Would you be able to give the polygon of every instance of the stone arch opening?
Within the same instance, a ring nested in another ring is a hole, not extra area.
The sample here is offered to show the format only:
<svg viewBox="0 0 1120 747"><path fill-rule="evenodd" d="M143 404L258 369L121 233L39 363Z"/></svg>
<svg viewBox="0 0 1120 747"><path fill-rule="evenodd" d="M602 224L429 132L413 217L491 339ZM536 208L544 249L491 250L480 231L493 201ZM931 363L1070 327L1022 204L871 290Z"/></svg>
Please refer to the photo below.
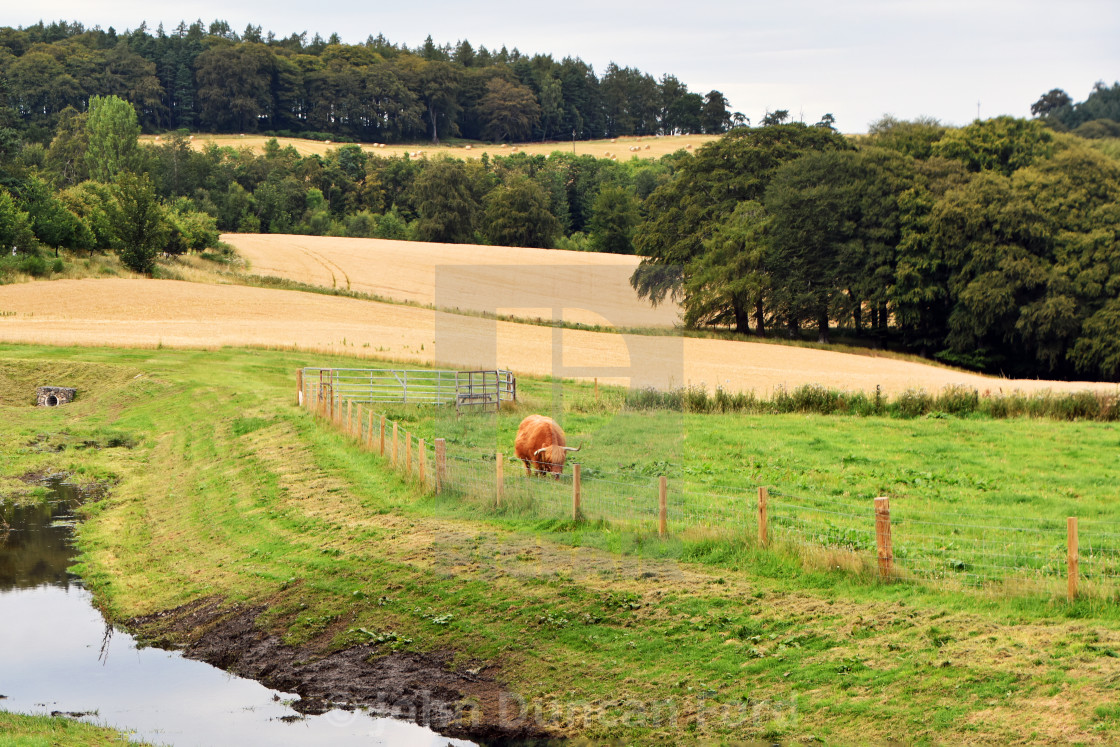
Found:
<svg viewBox="0 0 1120 747"><path fill-rule="evenodd" d="M68 404L73 401L76 393L75 388L47 386L37 388L37 405L43 407L56 407Z"/></svg>

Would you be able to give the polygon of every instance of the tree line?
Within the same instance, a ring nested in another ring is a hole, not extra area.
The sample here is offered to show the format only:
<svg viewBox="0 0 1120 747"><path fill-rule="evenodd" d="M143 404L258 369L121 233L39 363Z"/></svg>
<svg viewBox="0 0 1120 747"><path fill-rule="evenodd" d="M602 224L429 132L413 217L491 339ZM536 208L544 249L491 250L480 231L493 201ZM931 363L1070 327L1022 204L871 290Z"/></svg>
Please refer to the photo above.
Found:
<svg viewBox="0 0 1120 747"><path fill-rule="evenodd" d="M249 24L239 35L225 21L181 23L168 33L161 24L153 34L144 24L125 33L65 21L20 28L0 27L0 106L11 107L24 134L45 144L67 111L84 112L90 95L115 95L134 104L143 131L159 132L183 129L221 133L262 132L368 142L387 142L454 137L492 141L570 139L700 132L721 133L746 119L727 110L728 102L721 92L695 93L670 73L658 79L641 71L611 63L601 76L576 56L558 60L547 54L523 55L518 50L475 48L466 40L439 46L429 37L415 50L372 35L362 44L342 44L337 34L308 40L306 33L280 37Z"/></svg>
<svg viewBox="0 0 1120 747"><path fill-rule="evenodd" d="M1084 138L1120 138L1120 82L1114 82L1110 87L1102 81L1098 81L1084 102L1076 102L1064 90L1055 88L1044 94L1031 106L1031 114L1041 118L1056 131L1069 131Z"/></svg>
<svg viewBox="0 0 1120 747"><path fill-rule="evenodd" d="M650 195L634 238L635 251L646 256L631 281L641 295L657 303L670 296L682 302L689 326L729 325L741 333L798 335L809 329L824 343L838 327L857 340L895 347L971 368L1010 375L1120 380L1120 161L1092 145L1098 142L1053 132L1043 121L999 117L952 130L932 120L905 122L887 118L874 125L867 137L849 140L827 129L792 125L734 130L681 163L673 178Z"/></svg>
<svg viewBox="0 0 1120 747"><path fill-rule="evenodd" d="M645 257L631 281L651 301L680 300L688 327L730 329L741 334L831 337L906 350L969 368L1018 376L1120 380L1120 162L1103 141L1053 131L1046 120L1001 117L951 129L933 120L901 121L886 117L857 139L836 134L826 119L811 126L787 123L788 112L776 112L759 128L738 127L694 152L621 162L560 153L473 159L382 157L349 143L308 157L270 140L262 153L212 146L197 151L182 132L140 146L136 106L116 96L92 97L86 110L62 114L47 144L20 137L14 109L0 109L0 245L31 263L45 246L84 252L117 251L134 269L151 273L157 255L214 246L218 231L300 233L639 253Z"/></svg>

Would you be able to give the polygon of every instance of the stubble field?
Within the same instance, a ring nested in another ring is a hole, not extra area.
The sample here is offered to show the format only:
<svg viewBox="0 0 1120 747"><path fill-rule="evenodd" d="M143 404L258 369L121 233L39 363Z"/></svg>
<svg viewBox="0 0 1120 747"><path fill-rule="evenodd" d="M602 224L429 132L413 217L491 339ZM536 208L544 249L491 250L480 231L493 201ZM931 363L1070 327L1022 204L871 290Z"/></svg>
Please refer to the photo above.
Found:
<svg viewBox="0 0 1120 747"><path fill-rule="evenodd" d="M226 234L221 237L249 262L251 273L440 308L492 313L528 319L552 318L554 309L563 311L564 322L603 326L671 328L680 321L680 307L670 301L655 307L639 299L629 285L629 278L640 261L636 256L544 249L311 236L254 234Z"/></svg>
<svg viewBox="0 0 1120 747"><path fill-rule="evenodd" d="M403 305L285 290L161 280L111 278L28 283L0 287L0 341L40 344L202 348L228 346L254 346L305 350L309 366L315 364L315 353L335 353L427 364L508 368L523 374L581 379L619 385L668 387L695 385L766 394L811 383L846 391L874 391L878 385L887 396L917 387L934 392L951 385L964 385L991 392L1081 391L1088 388L1115 393L1117 385L1000 379L898 359L760 343L657 335L634 335L553 328L506 322Z"/></svg>
<svg viewBox="0 0 1120 747"><path fill-rule="evenodd" d="M506 145L477 143L463 144L384 144L362 143L358 145L365 151L388 157L408 154L414 157L429 157L444 155L460 158L481 158L484 153L492 157L523 153L531 155L549 155L554 152L560 152L623 160L634 157L654 159L681 150L693 150L721 136L696 134L669 136L637 136L570 142L555 141L520 143ZM199 134L192 137L191 145L200 151L212 143L220 147L247 148L259 153L272 137L261 135L225 134ZM294 147L300 155L324 155L330 150L336 149L345 143L278 136L277 140L282 148ZM140 138L142 142L158 144L162 137L148 135Z"/></svg>

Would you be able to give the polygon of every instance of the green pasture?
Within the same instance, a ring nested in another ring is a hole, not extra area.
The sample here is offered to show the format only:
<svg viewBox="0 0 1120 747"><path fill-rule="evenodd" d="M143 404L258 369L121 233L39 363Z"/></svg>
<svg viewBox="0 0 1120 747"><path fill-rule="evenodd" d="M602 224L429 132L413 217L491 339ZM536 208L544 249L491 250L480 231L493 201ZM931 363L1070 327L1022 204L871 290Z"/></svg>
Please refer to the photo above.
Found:
<svg viewBox="0 0 1120 747"><path fill-rule="evenodd" d="M105 745L142 744L137 742L127 742L126 736L119 731L92 725L63 717L37 716L14 714L0 710L0 747L52 747L56 745L65 745L69 747L100 747Z"/></svg>
<svg viewBox="0 0 1120 747"><path fill-rule="evenodd" d="M521 380L518 406L490 416L458 416L449 408L372 405L373 409L429 444L438 436L447 439L449 455L470 459L466 492L483 514L513 514L528 499L536 503L535 515L569 515L568 482L532 481L531 498L522 497L523 467L516 460L505 463L505 493L516 496L496 510L486 461L498 453L511 460L518 422L528 411L551 414L564 425L570 444L583 447L569 458L581 464L581 511L586 517L646 527L655 526L658 498L655 478L665 474L669 485L669 519L681 530L700 525L733 537L753 534L757 525L757 489L768 486L770 527L776 538L856 552L844 565L867 572L874 546L873 500L880 495L890 498L896 563L900 576L919 576L953 586L1005 587L1000 591L1064 593L1067 517L1078 517L1085 590L1109 596L1120 573L1120 515L1113 486L1120 471L1120 428L1114 423L1024 417L997 419L978 414L956 417L940 412L915 418L801 414L705 414L625 409L625 393L580 385Z"/></svg>
<svg viewBox="0 0 1120 747"><path fill-rule="evenodd" d="M119 621L205 598L267 607L261 624L295 642L324 650L373 641L382 651L453 652L451 666L485 670L549 715L545 723L561 733L642 742L689 739L987 741L1113 738L1120 724L1103 705L1114 700L1120 617L1108 600L1096 595L1072 604L1051 594L959 593L950 583L877 583L865 573L826 569L845 549L809 557L792 542L764 551L751 539L751 527L680 527L662 539L647 526L489 510L480 498L451 491L433 497L336 429L295 406L295 368L305 365L367 365L339 358L265 350L124 350L3 345L0 353L0 495L35 498L21 477L58 469L112 486L108 497L90 505L79 535L80 571L106 612ZM814 415L747 416L618 411L619 392L521 379L522 404L497 416L463 416L412 409L389 414L423 438L445 437L450 454L470 454L482 476L496 451L510 454L517 421L532 410L559 414L573 443L580 442L590 502L596 480L651 480L668 472L671 499L720 494L747 506L757 484L771 485L774 506L800 496L867 508L875 495L954 516L982 513L1009 527L1040 519L1057 522L1072 510L1097 520L1111 519L1108 488L1115 474L1117 430L1108 424L1030 420L852 418ZM49 410L30 407L35 385L76 385L80 395L72 405ZM1061 733L1037 703L1062 701Z"/></svg>

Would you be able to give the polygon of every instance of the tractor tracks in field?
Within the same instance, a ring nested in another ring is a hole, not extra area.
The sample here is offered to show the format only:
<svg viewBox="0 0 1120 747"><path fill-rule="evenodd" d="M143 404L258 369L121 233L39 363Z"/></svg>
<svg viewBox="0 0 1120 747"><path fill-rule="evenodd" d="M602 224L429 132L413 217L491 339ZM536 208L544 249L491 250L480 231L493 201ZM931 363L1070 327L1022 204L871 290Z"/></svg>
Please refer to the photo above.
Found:
<svg viewBox="0 0 1120 747"><path fill-rule="evenodd" d="M338 264L328 259L319 253L304 247L299 247L299 250L311 259L321 265L331 275L331 288L339 288L338 279L335 273L341 275L345 282L345 290L348 291L352 290L350 277Z"/></svg>

